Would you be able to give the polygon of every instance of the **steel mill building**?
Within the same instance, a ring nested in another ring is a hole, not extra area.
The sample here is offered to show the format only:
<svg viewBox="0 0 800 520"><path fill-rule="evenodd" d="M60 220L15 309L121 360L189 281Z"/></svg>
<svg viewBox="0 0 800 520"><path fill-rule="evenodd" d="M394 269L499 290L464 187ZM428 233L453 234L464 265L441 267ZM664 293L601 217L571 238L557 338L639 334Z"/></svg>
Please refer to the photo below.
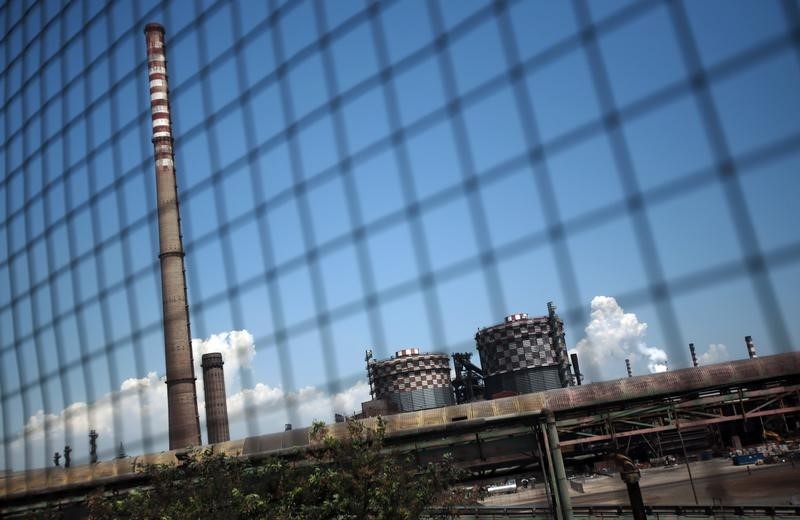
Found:
<svg viewBox="0 0 800 520"><path fill-rule="evenodd" d="M508 315L502 323L481 329L476 334L475 339L483 371L486 398L506 393L521 394L560 388L573 384L568 355L566 347L563 322L555 312L555 306L548 302L548 315L539 317L529 317L526 313Z"/></svg>

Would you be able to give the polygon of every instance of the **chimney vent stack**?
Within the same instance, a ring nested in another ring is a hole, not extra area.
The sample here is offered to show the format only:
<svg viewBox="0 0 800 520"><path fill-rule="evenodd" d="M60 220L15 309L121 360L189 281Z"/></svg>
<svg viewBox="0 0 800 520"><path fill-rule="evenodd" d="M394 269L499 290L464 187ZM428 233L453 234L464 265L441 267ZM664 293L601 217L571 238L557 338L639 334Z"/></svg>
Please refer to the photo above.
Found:
<svg viewBox="0 0 800 520"><path fill-rule="evenodd" d="M162 292L163 323L165 344L167 397L168 403L169 445L170 450L202 445L197 404L193 359L191 347L185 271L173 147L174 141L172 135L164 28L158 23L149 23L144 29L146 40L153 142L155 155L155 167Z"/></svg>

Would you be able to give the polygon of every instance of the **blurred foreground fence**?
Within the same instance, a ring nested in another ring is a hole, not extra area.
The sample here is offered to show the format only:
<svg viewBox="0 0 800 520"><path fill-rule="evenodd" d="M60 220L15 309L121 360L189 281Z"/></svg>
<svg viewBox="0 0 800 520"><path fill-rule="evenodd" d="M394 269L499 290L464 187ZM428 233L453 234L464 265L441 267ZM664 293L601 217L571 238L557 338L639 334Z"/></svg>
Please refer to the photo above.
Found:
<svg viewBox="0 0 800 520"><path fill-rule="evenodd" d="M405 346L448 352L472 350L474 329L498 322L509 312L543 313L548 299L559 304L571 348L583 337L593 296L608 295L649 325L650 341L668 351L671 366L688 366L687 341L739 345L743 333L752 334L764 354L793 350L798 337L800 266L797 202L800 188L800 19L797 2L685 2L364 1L8 1L0 8L2 116L0 203L0 386L2 468L23 469L51 464L52 453L70 443L75 461L88 461L88 430L99 430L99 457L165 449L166 437L155 190L143 26L153 20L166 26L178 178L182 208L192 330L197 349L226 348L232 436L281 430L284 423L351 411L366 394L362 358L367 346L382 358ZM586 363L595 380L615 373Z"/></svg>

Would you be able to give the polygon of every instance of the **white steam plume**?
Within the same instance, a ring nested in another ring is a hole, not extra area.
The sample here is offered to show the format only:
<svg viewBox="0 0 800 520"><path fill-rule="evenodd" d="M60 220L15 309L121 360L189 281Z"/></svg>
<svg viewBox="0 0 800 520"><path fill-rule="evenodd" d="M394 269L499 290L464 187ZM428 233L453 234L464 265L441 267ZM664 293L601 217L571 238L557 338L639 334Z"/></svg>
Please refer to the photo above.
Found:
<svg viewBox="0 0 800 520"><path fill-rule="evenodd" d="M647 324L640 321L635 314L625 312L613 297L595 296L591 302L591 318L585 329L585 337L578 342L576 346L582 365L587 367L585 371L597 379L600 375L621 377L625 374L624 359L629 358L633 365L644 364L650 373L662 372L667 370L668 359L665 351L656 347L648 346L645 340Z"/></svg>

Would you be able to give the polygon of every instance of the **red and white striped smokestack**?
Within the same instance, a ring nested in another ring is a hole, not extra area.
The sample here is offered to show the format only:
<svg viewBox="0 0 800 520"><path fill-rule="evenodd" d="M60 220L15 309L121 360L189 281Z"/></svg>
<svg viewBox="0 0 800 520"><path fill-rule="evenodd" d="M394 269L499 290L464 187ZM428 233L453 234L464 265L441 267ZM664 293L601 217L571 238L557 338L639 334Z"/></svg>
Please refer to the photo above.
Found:
<svg viewBox="0 0 800 520"><path fill-rule="evenodd" d="M169 448L173 449L202 445L201 440L195 383L195 375L191 348L187 296L184 267L184 261L176 180L174 165L173 143L168 92L168 78L163 25L151 23L145 27L153 134L156 168L156 177L162 292L169 422Z"/></svg>

